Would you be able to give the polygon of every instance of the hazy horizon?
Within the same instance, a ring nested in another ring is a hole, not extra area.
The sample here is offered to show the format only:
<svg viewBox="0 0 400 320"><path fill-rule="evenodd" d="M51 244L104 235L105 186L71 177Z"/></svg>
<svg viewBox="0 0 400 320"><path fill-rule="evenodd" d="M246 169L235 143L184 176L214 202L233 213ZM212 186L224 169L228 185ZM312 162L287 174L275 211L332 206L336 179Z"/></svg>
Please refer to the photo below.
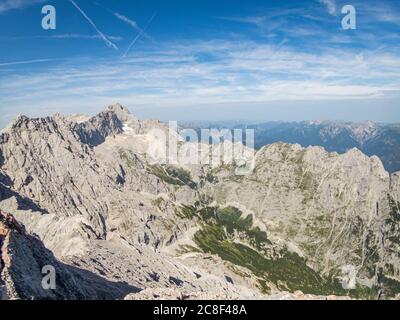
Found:
<svg viewBox="0 0 400 320"><path fill-rule="evenodd" d="M183 123L194 123L209 122L207 123L235 122L241 124L257 124L269 122L285 122L289 123L309 121L323 122L325 121L343 123L363 123L371 121L380 124L400 124L400 121L391 121L384 117L379 120L363 119L361 115L352 119L346 118L327 118L319 117L314 113L309 113L309 117L299 118L294 117L292 118L285 117L279 118L279 112L274 114L274 116L268 115L261 117L258 113L258 117L247 117L243 114L237 113L236 118L232 112L226 113L223 108L217 115L212 109L205 109L200 107L194 112L198 114L198 117L192 118L186 118L185 114L176 110L173 111L173 116L171 116L171 108L158 109L156 108L152 109L128 108L130 113L141 119L156 119L164 122L171 121L177 121ZM51 116L59 111L55 110L47 113L39 114L34 112L22 113L8 119L3 116L0 120L0 130L3 129L16 118L20 115L36 118ZM73 115L81 115L94 116L98 113L105 110L108 107L106 106L85 112L80 112L81 109L77 108L72 108L71 112L61 112L61 114L66 116ZM205 119L200 115L206 115ZM312 114L316 117L312 118L311 114ZM253 115L257 115L254 111ZM261 109L260 112L265 111ZM207 110L209 114L207 117Z"/></svg>

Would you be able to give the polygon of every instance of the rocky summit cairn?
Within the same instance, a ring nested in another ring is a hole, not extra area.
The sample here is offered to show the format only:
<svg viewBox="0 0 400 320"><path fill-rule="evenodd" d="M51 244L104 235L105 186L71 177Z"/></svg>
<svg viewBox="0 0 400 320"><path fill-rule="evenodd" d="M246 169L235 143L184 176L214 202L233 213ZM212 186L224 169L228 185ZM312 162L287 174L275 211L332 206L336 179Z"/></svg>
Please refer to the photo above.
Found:
<svg viewBox="0 0 400 320"><path fill-rule="evenodd" d="M0 134L0 258L2 299L117 299L148 299L166 296L172 299L214 297L229 298L317 299L347 297L357 299L392 299L398 297L400 285L400 181L398 173L390 174L385 171L379 158L366 156L356 148L342 154L330 153L319 147L303 148L297 144L275 143L264 146L255 152L255 168L248 176L235 175L235 164L208 165L180 163L172 165L153 164L145 151L159 142L152 129L170 130L167 126L155 120L139 120L124 107L117 104L92 117L55 115L43 118L19 117ZM54 268L56 275L56 289L42 285L48 266ZM180 141L179 148L185 148L186 142Z"/></svg>

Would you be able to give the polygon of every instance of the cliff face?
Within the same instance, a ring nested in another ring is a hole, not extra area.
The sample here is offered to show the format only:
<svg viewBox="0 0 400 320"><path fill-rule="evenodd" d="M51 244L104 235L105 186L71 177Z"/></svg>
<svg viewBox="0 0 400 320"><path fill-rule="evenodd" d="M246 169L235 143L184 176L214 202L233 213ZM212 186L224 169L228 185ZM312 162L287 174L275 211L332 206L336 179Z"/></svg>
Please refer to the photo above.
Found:
<svg viewBox="0 0 400 320"><path fill-rule="evenodd" d="M145 151L161 143L151 131L157 128L168 133L168 128L159 122L138 120L124 107L116 105L87 120L77 122L75 117L56 116L40 119L19 118L0 135L0 209L11 213L27 230L11 228L4 214L2 248L15 248L15 261L1 272L9 297L66 298L119 297L127 290L151 288L177 288L184 293L205 292L217 296L252 297L298 290L308 294L362 297L366 298L393 297L399 292L400 267L399 224L400 179L398 174L388 175L378 157L367 157L355 148L344 154L329 153L318 147L303 148L298 145L276 143L264 147L256 153L254 171L248 176L236 176L234 163L215 166L178 164L179 165L153 165ZM42 291L40 285L42 264L49 261L62 269L63 291ZM80 282L75 288L72 280L83 272L98 278L99 287L91 291ZM23 282L23 274L29 274L32 264L32 277ZM22 263L25 256L32 257L33 264ZM7 261L9 249L5 249L1 261ZM19 252L33 252L28 255L19 256ZM4 270L11 270L14 277L9 276ZM181 149L187 144L179 143Z"/></svg>

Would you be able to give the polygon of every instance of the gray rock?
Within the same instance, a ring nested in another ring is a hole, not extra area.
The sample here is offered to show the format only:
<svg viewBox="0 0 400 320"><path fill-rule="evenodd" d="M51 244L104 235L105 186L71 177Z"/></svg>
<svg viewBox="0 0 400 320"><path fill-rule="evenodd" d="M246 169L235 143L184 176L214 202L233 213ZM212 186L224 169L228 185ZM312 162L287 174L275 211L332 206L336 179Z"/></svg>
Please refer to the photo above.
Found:
<svg viewBox="0 0 400 320"><path fill-rule="evenodd" d="M271 265L289 253L294 255L302 268L322 281L331 277L336 280L354 282L381 297L395 297L400 277L399 236L400 189L399 174L388 175L378 157L368 157L355 148L341 155L326 152L322 147L303 148L298 145L275 143L264 147L256 153L254 172L247 176L236 176L234 164L215 166L178 164L169 167L152 164L145 150L160 143L152 134L152 128L168 133L168 127L157 121L137 119L118 104L91 118L55 115L47 118L32 119L22 116L17 119L0 134L0 210L11 212L27 231L11 237L20 252L34 252L32 261L48 261L59 264L68 287L58 293L42 292L37 283L41 276L38 264L22 264L16 254L15 275L34 274L21 286L4 271L2 276L7 282L7 295L12 298L87 299L97 297L121 298L128 290L166 288L187 294L201 292L230 297L259 297L301 287L301 280L281 279L242 264L240 254L234 259L221 253L219 246L205 249L195 240L206 223L216 224L212 220L206 221L199 213L202 209L234 207L244 216L252 215L251 231L269 235L261 248L250 241L242 229L229 233L225 226L220 233L227 233L226 241L234 247L239 244L256 252ZM86 271L98 286L92 292L82 283L75 287L67 280L79 276ZM321 283L321 288L307 287L308 293L330 292ZM345 280L347 270L354 270L355 279Z"/></svg>

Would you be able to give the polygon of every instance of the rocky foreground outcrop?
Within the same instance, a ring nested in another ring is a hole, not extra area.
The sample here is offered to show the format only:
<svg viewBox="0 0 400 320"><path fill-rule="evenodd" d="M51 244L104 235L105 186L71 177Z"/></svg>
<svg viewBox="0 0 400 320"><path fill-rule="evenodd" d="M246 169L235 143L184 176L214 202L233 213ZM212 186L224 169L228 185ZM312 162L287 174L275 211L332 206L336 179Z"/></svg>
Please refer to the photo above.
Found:
<svg viewBox="0 0 400 320"><path fill-rule="evenodd" d="M234 300L239 299L239 295L231 294L227 292L223 294L219 293L205 292L195 292L185 293L177 289L167 288L169 289L161 288L149 288L137 293L132 293L126 296L123 300Z"/></svg>
<svg viewBox="0 0 400 320"><path fill-rule="evenodd" d="M92 273L61 262L48 250L38 238L27 233L24 227L16 221L12 215L0 211L0 286L2 299L120 299L128 293L139 289L124 283L113 283ZM54 269L54 287L51 281L51 273Z"/></svg>
<svg viewBox="0 0 400 320"><path fill-rule="evenodd" d="M0 134L0 210L13 213L14 218L3 214L1 240L3 294L9 298L68 299L85 299L98 298L121 299L130 293L141 291L136 297L149 297L160 290L170 296L245 298L282 297L282 292L302 292L305 296L326 297L331 295L373 299L394 298L400 291L400 174L388 174L377 157L367 157L355 148L342 155L330 153L318 147L303 148L298 145L277 143L266 146L255 153L254 170L244 177L236 174L238 164L234 162L217 165L179 163L172 165L153 164L145 150L160 145L160 140L154 135L153 128L170 134L169 128L157 121L139 120L120 105L115 105L91 118L55 115L51 117L34 119L21 116ZM57 290L44 290L41 285L44 265L55 265L59 286ZM179 149L188 145L180 140Z"/></svg>
<svg viewBox="0 0 400 320"><path fill-rule="evenodd" d="M176 289L171 289L157 288L155 289L146 289L138 293L133 293L126 296L124 300L235 300L241 297L227 293L225 294L214 294L210 292L198 292L184 293ZM256 299L271 300L351 300L351 298L346 296L337 296L333 295L325 296L321 296L306 294L300 291L293 292L295 293L285 292L281 292L276 294L264 296L265 295L261 295Z"/></svg>

